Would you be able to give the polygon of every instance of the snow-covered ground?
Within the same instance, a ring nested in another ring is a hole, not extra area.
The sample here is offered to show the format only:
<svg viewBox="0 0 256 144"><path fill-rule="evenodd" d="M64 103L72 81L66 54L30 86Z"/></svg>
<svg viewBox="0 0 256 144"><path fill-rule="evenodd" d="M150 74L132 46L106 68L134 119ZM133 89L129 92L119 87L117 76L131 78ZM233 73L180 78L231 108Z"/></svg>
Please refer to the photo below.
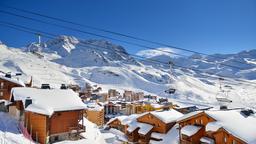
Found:
<svg viewBox="0 0 256 144"><path fill-rule="evenodd" d="M34 143L24 137L19 130L18 125L18 121L11 117L8 113L0 112L0 144L30 144Z"/></svg>
<svg viewBox="0 0 256 144"><path fill-rule="evenodd" d="M32 75L35 86L39 86L43 83L48 83L53 87L59 88L61 84L78 84L83 87L87 83L96 84L103 88L103 93L110 89L116 89L122 93L125 90L141 91L145 93L169 98L173 102L180 105L192 105L217 107L219 105L216 99L217 96L220 95L218 77L206 76L202 73L191 70L176 68L172 72L176 75L170 77L168 67L157 65L136 60L129 56L123 47L111 43L106 41L98 40L79 40L73 37L63 36L49 41L45 43L47 45L40 54L45 57L41 58L37 55L17 48L10 48L3 44L0 44L0 70L7 72L21 72L23 75L18 78L28 83ZM242 52L237 54L225 55L215 55L227 59L217 60L211 57L203 57L198 55L194 55L187 58L178 57L172 58L173 62L183 66L195 68L208 72L212 72L246 80L256 83L255 71L256 69L256 50ZM229 106L232 107L247 107L256 109L256 92L255 85L236 81L227 77L221 86L229 91L227 98L233 101ZM94 128L94 126L89 123L87 130L88 133L84 133L85 139L76 142L78 143L105 142L104 139L113 140L114 138L111 133L101 133L98 128ZM150 59L157 59L165 62L171 59L169 54L157 51L144 51L137 54L146 56ZM12 133L6 132L2 128L0 134L1 139L16 136L11 140L19 139L20 135L14 132ZM243 71L221 65L216 65L216 63L230 64L243 67ZM173 96L163 92L171 87L177 90ZM104 46L104 50L97 48L93 48L87 43ZM246 63L239 65L231 60L241 61ZM172 51L162 47L161 50L173 52ZM172 78L172 83L169 85L169 78ZM71 141L65 141L64 143L75 143Z"/></svg>
<svg viewBox="0 0 256 144"><path fill-rule="evenodd" d="M25 52L20 49L9 48L4 45L0 45L0 70L7 72L14 72L18 71L23 73L21 80L28 81L32 75L34 81L34 85L38 86L42 83L48 83L55 87L59 87L61 83L70 84L79 84L80 86L84 86L86 82L99 85L106 91L111 88L114 88L118 90L122 93L125 89L137 91L142 91L148 94L158 95L164 97L168 97L173 99L173 101L183 101L191 103L198 103L217 106L218 104L216 97L219 93L219 86L218 77L213 78L204 76L197 72L174 68L175 77L169 75L168 69L161 67L157 67L147 64L143 64L129 57L129 56L122 47L117 46L105 41L92 41L92 43L98 43L101 45L106 45L111 51L104 53L101 51L89 48L89 52L83 47L77 44L77 40L74 38L61 37L53 42L47 42L48 46L42 54L45 58L40 58L36 55L29 52ZM241 83L232 79L225 79L222 85L223 87L227 85L230 86L228 90L230 91L227 97L234 102L230 105L233 107L246 107L255 108L256 100L254 96L256 92L253 84ZM246 73L245 70L235 73L238 74L245 73L253 76L254 59L252 57L253 51L243 52L231 56L236 57L249 56L246 59L248 69ZM205 62L205 60L189 60L194 62L190 65L196 65L200 67L205 67L214 71L212 62ZM65 61L60 62L56 62L56 60L65 59L67 56L74 57L81 60L79 61L70 59L69 64L65 63ZM174 95L167 95L164 91L171 87L178 89ZM185 59L176 58L177 64L186 61ZM74 54L81 49L82 56ZM173 79L172 84L168 84L170 76ZM81 66L72 66L72 64L76 64L81 62ZM224 72L227 68L221 68L219 72ZM82 58L89 55L90 60L84 59ZM114 51L124 51L122 54ZM256 82L256 80L250 80L250 82ZM229 56L226 61L230 61ZM65 50L65 54L61 53ZM207 59L213 60L208 57ZM129 59L128 63L126 59Z"/></svg>

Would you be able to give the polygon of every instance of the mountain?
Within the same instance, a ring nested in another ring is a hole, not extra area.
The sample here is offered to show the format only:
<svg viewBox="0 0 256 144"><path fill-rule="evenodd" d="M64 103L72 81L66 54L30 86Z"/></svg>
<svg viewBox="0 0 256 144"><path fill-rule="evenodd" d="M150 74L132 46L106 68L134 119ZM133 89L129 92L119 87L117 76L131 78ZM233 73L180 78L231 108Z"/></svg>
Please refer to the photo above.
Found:
<svg viewBox="0 0 256 144"><path fill-rule="evenodd" d="M256 78L255 71L256 73L256 50L253 50L243 51L236 54L218 54L208 55L206 56L198 54L194 54L190 56L184 57L180 57L174 56L169 53L163 53L162 49L152 50L141 51L136 54L141 55L147 55L143 53L147 53L151 56L147 57L147 58L149 62L142 62L147 65L152 65L152 61L158 61L162 63L157 63L153 64L156 68L159 67L163 67L167 68L170 67L166 64L161 64L171 61L178 66L175 68L182 68L182 67L199 70L199 71L212 74L213 75L219 75L224 77L239 78L250 80L255 80ZM195 72L195 76L199 76L199 72ZM163 51L168 51L170 52L174 50L171 50L166 49ZM161 51L158 53L154 53L159 50Z"/></svg>
<svg viewBox="0 0 256 144"><path fill-rule="evenodd" d="M56 38L48 41L42 44L43 45L42 52L49 53L53 53L58 55L59 57L58 59L54 59L53 61L66 66L79 68L87 66L118 66L120 62L130 64L140 65L137 61L127 54L126 50L123 47L104 40L80 40L72 36L60 36Z"/></svg>
<svg viewBox="0 0 256 144"><path fill-rule="evenodd" d="M69 36L61 36L47 41L40 45L34 44L34 47L39 47L40 51L36 51L32 52L28 50L12 48L0 43L0 70L7 72L15 72L19 71L24 75L19 78L27 82L33 75L34 85L39 86L43 83L49 83L53 87L59 87L61 83L70 84L79 84L82 88L88 82L92 84L96 84L100 86L106 91L111 88L115 88L121 92L124 90L143 91L147 94L152 94L172 98L172 100L178 102L204 104L212 106L219 105L215 98L219 91L219 86L218 77L205 76L200 72L182 68L174 67L173 71L174 75L169 75L169 67L165 65L160 66L156 64L152 65L152 63L134 59L127 53L124 47L112 43L104 40L81 40L77 38ZM254 82L255 80L255 68L256 60L255 50L241 52L236 54L218 54L211 56L194 55L186 57L177 57L163 53L143 51L152 55L147 58L165 61L172 60L175 64L212 72L219 74L227 74L230 72L229 76L242 78ZM224 80L223 85L228 85L232 87L227 97L233 100L232 107L245 107L255 108L256 100L254 96L256 91L253 85L238 82L231 78ZM218 64L217 67L215 62L225 64L234 65L238 67L242 66L244 69L240 70ZM164 92L171 87L177 90L174 95L170 95ZM244 66L231 60L245 62ZM221 60L215 57L224 57ZM171 83L168 82L171 77Z"/></svg>

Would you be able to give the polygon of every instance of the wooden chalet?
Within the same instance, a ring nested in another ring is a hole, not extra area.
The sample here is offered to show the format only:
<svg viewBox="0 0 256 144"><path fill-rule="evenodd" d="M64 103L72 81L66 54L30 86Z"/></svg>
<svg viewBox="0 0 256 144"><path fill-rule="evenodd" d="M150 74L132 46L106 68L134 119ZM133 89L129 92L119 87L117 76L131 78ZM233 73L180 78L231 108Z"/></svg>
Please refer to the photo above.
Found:
<svg viewBox="0 0 256 144"><path fill-rule="evenodd" d="M238 110L213 111L198 111L190 113L186 115L178 120L179 125L180 143L183 144L192 144L196 143L213 144L237 144L256 143L256 128L255 124L256 120L255 116L250 116L246 117Z"/></svg>
<svg viewBox="0 0 256 144"><path fill-rule="evenodd" d="M143 144L148 144L150 140L161 141L161 139L159 139L151 137L152 132L153 133L158 134L166 134L176 123L176 119L184 115L180 113L175 110L171 109L173 110L165 111L160 111L148 112L141 114L133 114L129 116L121 116L113 119L109 122L107 123L110 128L114 128L119 130L125 133L128 138L129 142L137 142Z"/></svg>
<svg viewBox="0 0 256 144"><path fill-rule="evenodd" d="M25 84L21 81L17 79L12 78L10 74L6 74L5 76L0 76L0 100L3 99L1 100L6 100L8 101L10 99L11 89L15 87L25 87Z"/></svg>
<svg viewBox="0 0 256 144"><path fill-rule="evenodd" d="M15 116L19 116L19 119L22 125L27 129L28 133L32 136L33 140L42 144L50 143L63 140L70 139L75 139L79 138L78 134L85 131L85 127L83 125L83 112L85 108L84 104L76 93L70 89L48 89L26 88L13 88L10 100L15 104L10 108L12 112Z"/></svg>
<svg viewBox="0 0 256 144"><path fill-rule="evenodd" d="M123 122L128 116L118 116L118 117L110 119L108 123L106 124L111 128L113 128L118 130L124 133L128 132L127 131L127 127L128 128L127 124Z"/></svg>

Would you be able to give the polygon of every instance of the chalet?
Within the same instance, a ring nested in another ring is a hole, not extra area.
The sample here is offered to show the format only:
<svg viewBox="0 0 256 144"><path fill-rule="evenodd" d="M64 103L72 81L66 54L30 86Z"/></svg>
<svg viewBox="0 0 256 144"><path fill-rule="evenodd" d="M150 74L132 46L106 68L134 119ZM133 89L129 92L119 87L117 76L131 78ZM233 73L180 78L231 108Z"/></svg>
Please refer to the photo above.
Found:
<svg viewBox="0 0 256 144"><path fill-rule="evenodd" d="M87 109L86 107L85 115L88 120L94 123L99 126L103 126L104 124L104 107L101 106L96 103L86 103Z"/></svg>
<svg viewBox="0 0 256 144"><path fill-rule="evenodd" d="M0 101L1 99L3 100L7 100L7 102L10 98L11 90L13 87L25 87L25 84L21 81L17 79L12 78L10 74L6 74L5 76L1 76L0 74Z"/></svg>
<svg viewBox="0 0 256 144"><path fill-rule="evenodd" d="M178 119L180 135L180 144L205 143L214 143L219 144L228 143L237 144L256 143L256 125L255 127L256 119L255 114L249 116L245 116L240 110L211 110L205 111L198 111L190 113Z"/></svg>
<svg viewBox="0 0 256 144"><path fill-rule="evenodd" d="M165 135L176 123L176 119L177 119L183 116L184 115L180 113L175 110L171 109L173 110L165 111L160 111L148 112L140 114L133 114L129 116L121 116L111 119L107 124L109 127L118 129L119 130L126 134L127 137L130 142L147 143L151 140L159 141L163 140L156 137L159 135Z"/></svg>
<svg viewBox="0 0 256 144"><path fill-rule="evenodd" d="M125 120L129 117L127 116L118 116L118 117L110 119L108 123L106 124L111 128L113 128L118 130L124 133L126 133L127 129L127 127L128 127L126 123L124 123L124 119Z"/></svg>
<svg viewBox="0 0 256 144"><path fill-rule="evenodd" d="M7 105L10 104L9 102L11 91L12 88L15 87L24 87L27 85L25 84L21 81L17 79L13 78L12 77L10 74L5 74L7 75L0 75L0 111L8 111L8 109Z"/></svg>
<svg viewBox="0 0 256 144"><path fill-rule="evenodd" d="M73 90L69 89L48 89L26 88L13 88L11 94L10 100L14 104L8 108L11 114L16 116L24 126L35 141L44 144L62 140L69 139L75 132L75 136L77 136L79 132L83 132L86 130L83 126L83 112L86 107L77 94ZM82 125L79 124L82 123Z"/></svg>

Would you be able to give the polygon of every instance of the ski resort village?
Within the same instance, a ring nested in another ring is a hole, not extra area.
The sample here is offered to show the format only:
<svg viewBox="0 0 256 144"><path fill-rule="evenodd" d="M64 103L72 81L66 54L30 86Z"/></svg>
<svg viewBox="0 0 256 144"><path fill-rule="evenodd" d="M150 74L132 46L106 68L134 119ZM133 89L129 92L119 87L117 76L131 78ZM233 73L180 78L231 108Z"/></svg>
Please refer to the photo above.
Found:
<svg viewBox="0 0 256 144"><path fill-rule="evenodd" d="M255 27L256 1L228 0L216 0L207 2L203 0L185 1L136 1L132 0L126 1L85 1L79 0L75 2L66 0L58 1L47 0L39 1L26 0L22 1L14 0L2 0L0 4L0 138L0 144L256 144L256 31Z"/></svg>

